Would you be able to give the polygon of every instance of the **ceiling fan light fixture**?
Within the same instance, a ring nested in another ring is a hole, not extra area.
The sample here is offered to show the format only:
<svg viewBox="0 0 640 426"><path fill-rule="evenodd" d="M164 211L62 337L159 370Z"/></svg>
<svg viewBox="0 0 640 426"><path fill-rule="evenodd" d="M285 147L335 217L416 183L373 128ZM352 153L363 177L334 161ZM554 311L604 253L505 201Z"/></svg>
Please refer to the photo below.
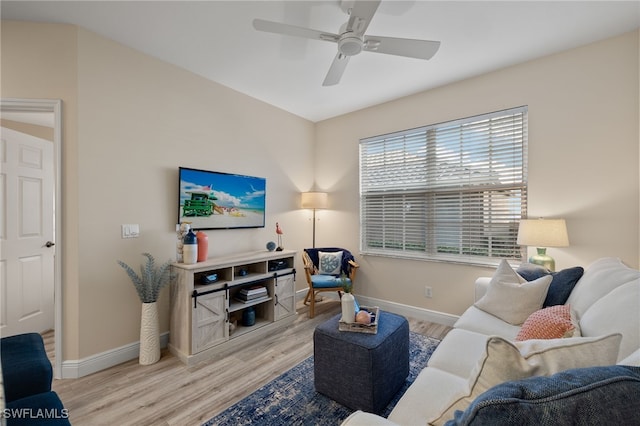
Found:
<svg viewBox="0 0 640 426"><path fill-rule="evenodd" d="M363 42L361 38L356 35L352 33L346 33L341 36L338 42L338 51L346 56L353 56L359 54L363 49Z"/></svg>

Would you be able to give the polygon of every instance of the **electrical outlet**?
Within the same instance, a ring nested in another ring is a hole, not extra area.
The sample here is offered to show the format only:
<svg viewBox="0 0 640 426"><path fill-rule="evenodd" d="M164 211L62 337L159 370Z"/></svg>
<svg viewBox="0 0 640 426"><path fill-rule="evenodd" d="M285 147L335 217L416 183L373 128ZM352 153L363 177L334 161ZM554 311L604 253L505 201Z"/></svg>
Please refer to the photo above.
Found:
<svg viewBox="0 0 640 426"><path fill-rule="evenodd" d="M432 287L428 286L425 286L425 297L428 298L432 298Z"/></svg>

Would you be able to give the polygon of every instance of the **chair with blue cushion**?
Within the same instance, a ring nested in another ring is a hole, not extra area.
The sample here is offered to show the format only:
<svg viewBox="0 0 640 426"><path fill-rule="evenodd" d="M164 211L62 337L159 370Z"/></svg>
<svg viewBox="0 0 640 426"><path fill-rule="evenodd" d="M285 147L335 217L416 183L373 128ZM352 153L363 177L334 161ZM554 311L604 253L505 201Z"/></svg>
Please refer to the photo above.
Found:
<svg viewBox="0 0 640 426"><path fill-rule="evenodd" d="M309 288L303 304L310 306L309 317L313 318L315 314L315 307L316 295L321 292L333 291L337 291L340 298L343 290L341 278L343 274L348 283L353 284L357 270L359 266L355 261L354 257L347 249L332 247L327 247L323 248L308 248L303 250L303 261L306 278Z"/></svg>

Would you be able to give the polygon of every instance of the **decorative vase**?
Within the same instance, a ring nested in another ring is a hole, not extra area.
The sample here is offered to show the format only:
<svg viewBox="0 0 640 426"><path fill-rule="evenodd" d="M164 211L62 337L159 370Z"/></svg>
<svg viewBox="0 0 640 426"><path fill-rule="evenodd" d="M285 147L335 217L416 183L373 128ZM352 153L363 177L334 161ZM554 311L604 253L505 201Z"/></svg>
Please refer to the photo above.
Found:
<svg viewBox="0 0 640 426"><path fill-rule="evenodd" d="M200 262L207 260L208 256L208 235L202 231L198 231L196 234L197 242L197 261Z"/></svg>
<svg viewBox="0 0 640 426"><path fill-rule="evenodd" d="M139 364L144 365L150 365L156 363L160 358L160 348L159 327L157 302L152 302L150 303L143 303L142 307L140 333L140 343Z"/></svg>
<svg viewBox="0 0 640 426"><path fill-rule="evenodd" d="M346 323L353 323L355 320L355 300L354 296L350 293L343 293L341 298L342 318L341 320Z"/></svg>
<svg viewBox="0 0 640 426"><path fill-rule="evenodd" d="M188 233L185 235L183 243L183 263L188 264L193 264L197 263L198 257L198 251L197 238L192 229L189 229Z"/></svg>
<svg viewBox="0 0 640 426"><path fill-rule="evenodd" d="M243 311L242 316L242 325L245 326L253 326L255 323L255 315L256 315L254 307L249 307Z"/></svg>

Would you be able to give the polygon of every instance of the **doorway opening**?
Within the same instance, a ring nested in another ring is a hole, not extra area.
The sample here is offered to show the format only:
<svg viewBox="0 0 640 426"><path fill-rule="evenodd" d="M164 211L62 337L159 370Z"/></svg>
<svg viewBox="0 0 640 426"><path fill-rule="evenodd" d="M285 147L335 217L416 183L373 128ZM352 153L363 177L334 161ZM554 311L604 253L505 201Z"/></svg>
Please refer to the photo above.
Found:
<svg viewBox="0 0 640 426"><path fill-rule="evenodd" d="M52 129L54 181L53 190L53 201L54 205L53 214L53 239L51 243L55 245L53 274L54 296L54 349L53 353L54 377L61 378L63 357L62 348L63 329L62 324L62 249L63 245L62 236L62 190L61 169L62 147L62 101L58 99L35 99L1 98L0 103L0 119L9 121L47 127Z"/></svg>

